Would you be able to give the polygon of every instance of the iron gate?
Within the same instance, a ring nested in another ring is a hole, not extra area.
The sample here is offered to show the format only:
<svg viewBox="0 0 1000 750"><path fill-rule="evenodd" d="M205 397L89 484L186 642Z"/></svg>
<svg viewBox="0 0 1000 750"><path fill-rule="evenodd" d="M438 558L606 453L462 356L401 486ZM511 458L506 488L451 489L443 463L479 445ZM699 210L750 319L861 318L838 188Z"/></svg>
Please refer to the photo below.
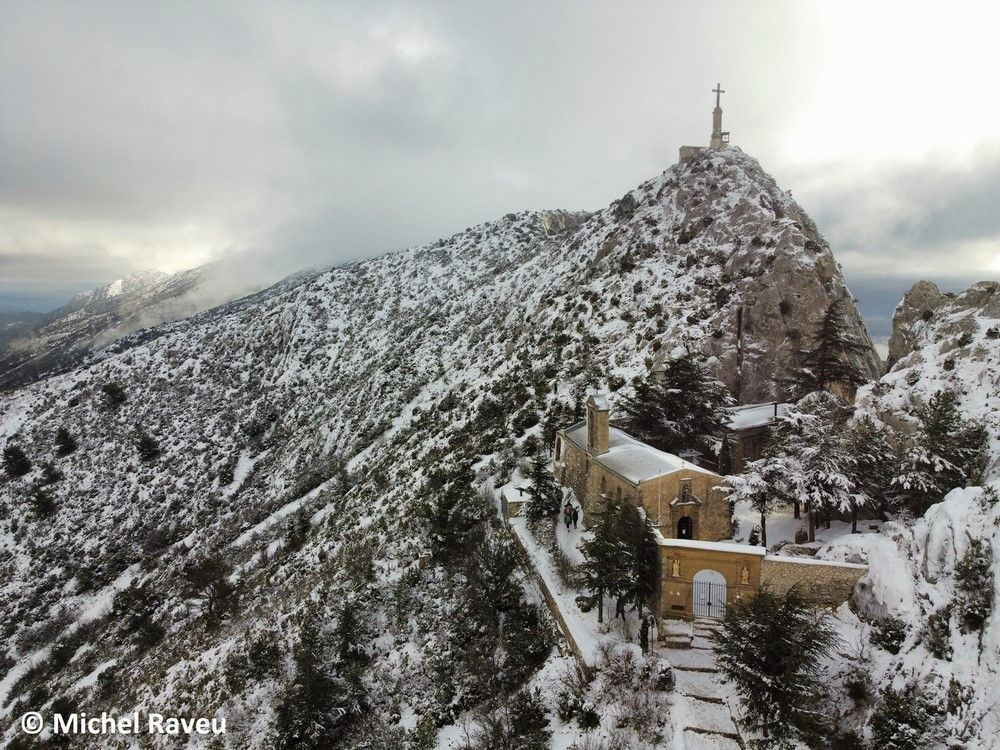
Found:
<svg viewBox="0 0 1000 750"><path fill-rule="evenodd" d="M716 619L724 619L726 608L726 583L706 581L695 581L693 585L694 607L694 616L699 617L706 617Z"/></svg>

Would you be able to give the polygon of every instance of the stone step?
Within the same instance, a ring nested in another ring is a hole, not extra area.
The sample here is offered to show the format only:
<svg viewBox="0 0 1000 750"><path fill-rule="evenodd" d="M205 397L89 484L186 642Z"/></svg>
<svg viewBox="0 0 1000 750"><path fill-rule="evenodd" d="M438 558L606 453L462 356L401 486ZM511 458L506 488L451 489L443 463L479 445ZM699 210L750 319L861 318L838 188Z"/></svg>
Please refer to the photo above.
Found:
<svg viewBox="0 0 1000 750"><path fill-rule="evenodd" d="M691 647L709 650L714 650L715 642L714 640L697 634L691 641Z"/></svg>
<svg viewBox="0 0 1000 750"><path fill-rule="evenodd" d="M672 649L691 649L693 639L689 637L686 638L682 637L669 637L671 638L666 638L661 641L665 648Z"/></svg>
<svg viewBox="0 0 1000 750"><path fill-rule="evenodd" d="M720 677L717 673L698 671L674 670L675 690L683 695L701 700L708 700L721 703L727 694L726 688L721 684Z"/></svg>
<svg viewBox="0 0 1000 750"><path fill-rule="evenodd" d="M663 654L670 663L676 669L694 669L699 670L710 669L717 672L716 661L713 653L700 649L676 649L667 651Z"/></svg>
<svg viewBox="0 0 1000 750"><path fill-rule="evenodd" d="M743 750L744 746L741 741L738 734L727 732L714 732L692 727L684 730L684 747L688 750Z"/></svg>
<svg viewBox="0 0 1000 750"><path fill-rule="evenodd" d="M717 674L720 670L715 667L703 666L677 666L675 665L673 670L681 671Z"/></svg>
<svg viewBox="0 0 1000 750"><path fill-rule="evenodd" d="M721 703L709 702L688 699L683 707L683 719L686 730L701 731L733 737L738 737L738 731L734 723L728 707Z"/></svg>

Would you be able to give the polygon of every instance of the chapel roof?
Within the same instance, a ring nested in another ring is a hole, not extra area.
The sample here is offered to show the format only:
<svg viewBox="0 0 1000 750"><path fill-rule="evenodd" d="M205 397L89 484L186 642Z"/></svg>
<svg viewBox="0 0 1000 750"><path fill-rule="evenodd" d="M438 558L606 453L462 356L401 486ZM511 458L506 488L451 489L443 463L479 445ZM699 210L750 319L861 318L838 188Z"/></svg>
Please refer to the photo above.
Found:
<svg viewBox="0 0 1000 750"><path fill-rule="evenodd" d="M684 469L702 474L710 472L673 454L652 447L614 427L609 427L609 448L606 452L590 458L635 484ZM564 433L567 439L585 450L587 446L587 436L586 421L583 420L565 429Z"/></svg>

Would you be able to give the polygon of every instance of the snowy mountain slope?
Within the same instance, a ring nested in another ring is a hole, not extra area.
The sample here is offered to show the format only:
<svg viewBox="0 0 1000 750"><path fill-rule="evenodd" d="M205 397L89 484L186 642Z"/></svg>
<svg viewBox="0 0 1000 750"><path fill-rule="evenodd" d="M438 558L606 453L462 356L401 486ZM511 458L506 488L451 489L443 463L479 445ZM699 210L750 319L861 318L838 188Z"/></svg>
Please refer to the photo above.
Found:
<svg viewBox="0 0 1000 750"><path fill-rule="evenodd" d="M226 714L239 729L225 739L228 747L263 747L281 686L288 682L288 663L247 682L225 676L248 644L265 637L287 651L300 616L311 608L333 623L346 596L362 604L372 641L370 717L388 733L447 723L475 702L475 690L463 687L478 671L464 657L467 581L425 563L436 541L424 508L437 496L425 487L434 471L473 461L478 481L502 484L548 425L567 422L587 387L620 385L679 344L701 348L743 402L770 398L795 346L831 300L848 295L828 247L802 210L742 151L730 149L705 153L639 187L597 214L518 212L425 246L290 281L238 302L123 338L100 352L86 366L0 396L0 445L21 447L34 465L26 477L0 479L0 639L8 648L0 658L0 711L9 714L62 696L93 705ZM211 552L233 564L240 613L211 628L184 575L192 562ZM132 618L119 591L157 627L147 639L125 629ZM57 457L53 440L60 426L77 438L76 451ZM872 347L861 365L874 375L879 363ZM868 340L852 303L847 304L852 326Z"/></svg>
<svg viewBox="0 0 1000 750"><path fill-rule="evenodd" d="M1000 283L984 281L957 295L941 293L931 282L922 281L917 283L902 299L895 313L890 351L892 367L881 379L860 389L856 401L862 410L870 411L884 421L906 431L913 430L915 411L939 390L945 389L957 392L960 408L965 416L981 420L989 431L992 439L991 454L995 458L988 469L988 477L995 478L1000 468L997 458L1000 454Z"/></svg>
<svg viewBox="0 0 1000 750"><path fill-rule="evenodd" d="M80 365L88 359L92 352L131 332L188 316L232 299L236 294L232 288L213 282L216 267L209 265L172 274L150 271L130 274L103 286L80 294L61 307L37 320L30 326L21 326L16 337L0 338L0 389L22 386L41 378ZM238 292L245 293L248 287L241 287Z"/></svg>

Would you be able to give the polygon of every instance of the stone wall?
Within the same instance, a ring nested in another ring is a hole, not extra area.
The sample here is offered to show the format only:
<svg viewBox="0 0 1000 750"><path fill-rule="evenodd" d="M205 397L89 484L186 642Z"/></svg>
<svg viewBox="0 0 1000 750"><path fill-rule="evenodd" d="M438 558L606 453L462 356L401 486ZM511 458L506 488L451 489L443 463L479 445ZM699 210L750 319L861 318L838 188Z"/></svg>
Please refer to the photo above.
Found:
<svg viewBox="0 0 1000 750"><path fill-rule="evenodd" d="M660 563L661 571L659 601L660 616L667 618L690 618L693 614L693 579L701 570L713 570L723 575L727 582L726 598L729 603L751 595L758 590L764 550L746 545L739 551L736 545L720 545L716 548L684 546L683 542L664 540L660 544Z"/></svg>
<svg viewBox="0 0 1000 750"><path fill-rule="evenodd" d="M676 538L678 520L684 516L691 516L693 523L693 539L715 541L731 538L732 533L732 516L730 503L722 492L713 488L723 484L723 477L703 470L680 470L640 484L640 497L649 517L666 538ZM683 482L689 482L691 493L700 503L688 505L670 505L673 500L681 496Z"/></svg>
<svg viewBox="0 0 1000 750"><path fill-rule="evenodd" d="M814 604L821 606L835 607L848 600L857 581L867 573L867 566L805 559L785 558L769 556L762 561L760 584L770 586L776 593L783 593L797 584L807 599Z"/></svg>

